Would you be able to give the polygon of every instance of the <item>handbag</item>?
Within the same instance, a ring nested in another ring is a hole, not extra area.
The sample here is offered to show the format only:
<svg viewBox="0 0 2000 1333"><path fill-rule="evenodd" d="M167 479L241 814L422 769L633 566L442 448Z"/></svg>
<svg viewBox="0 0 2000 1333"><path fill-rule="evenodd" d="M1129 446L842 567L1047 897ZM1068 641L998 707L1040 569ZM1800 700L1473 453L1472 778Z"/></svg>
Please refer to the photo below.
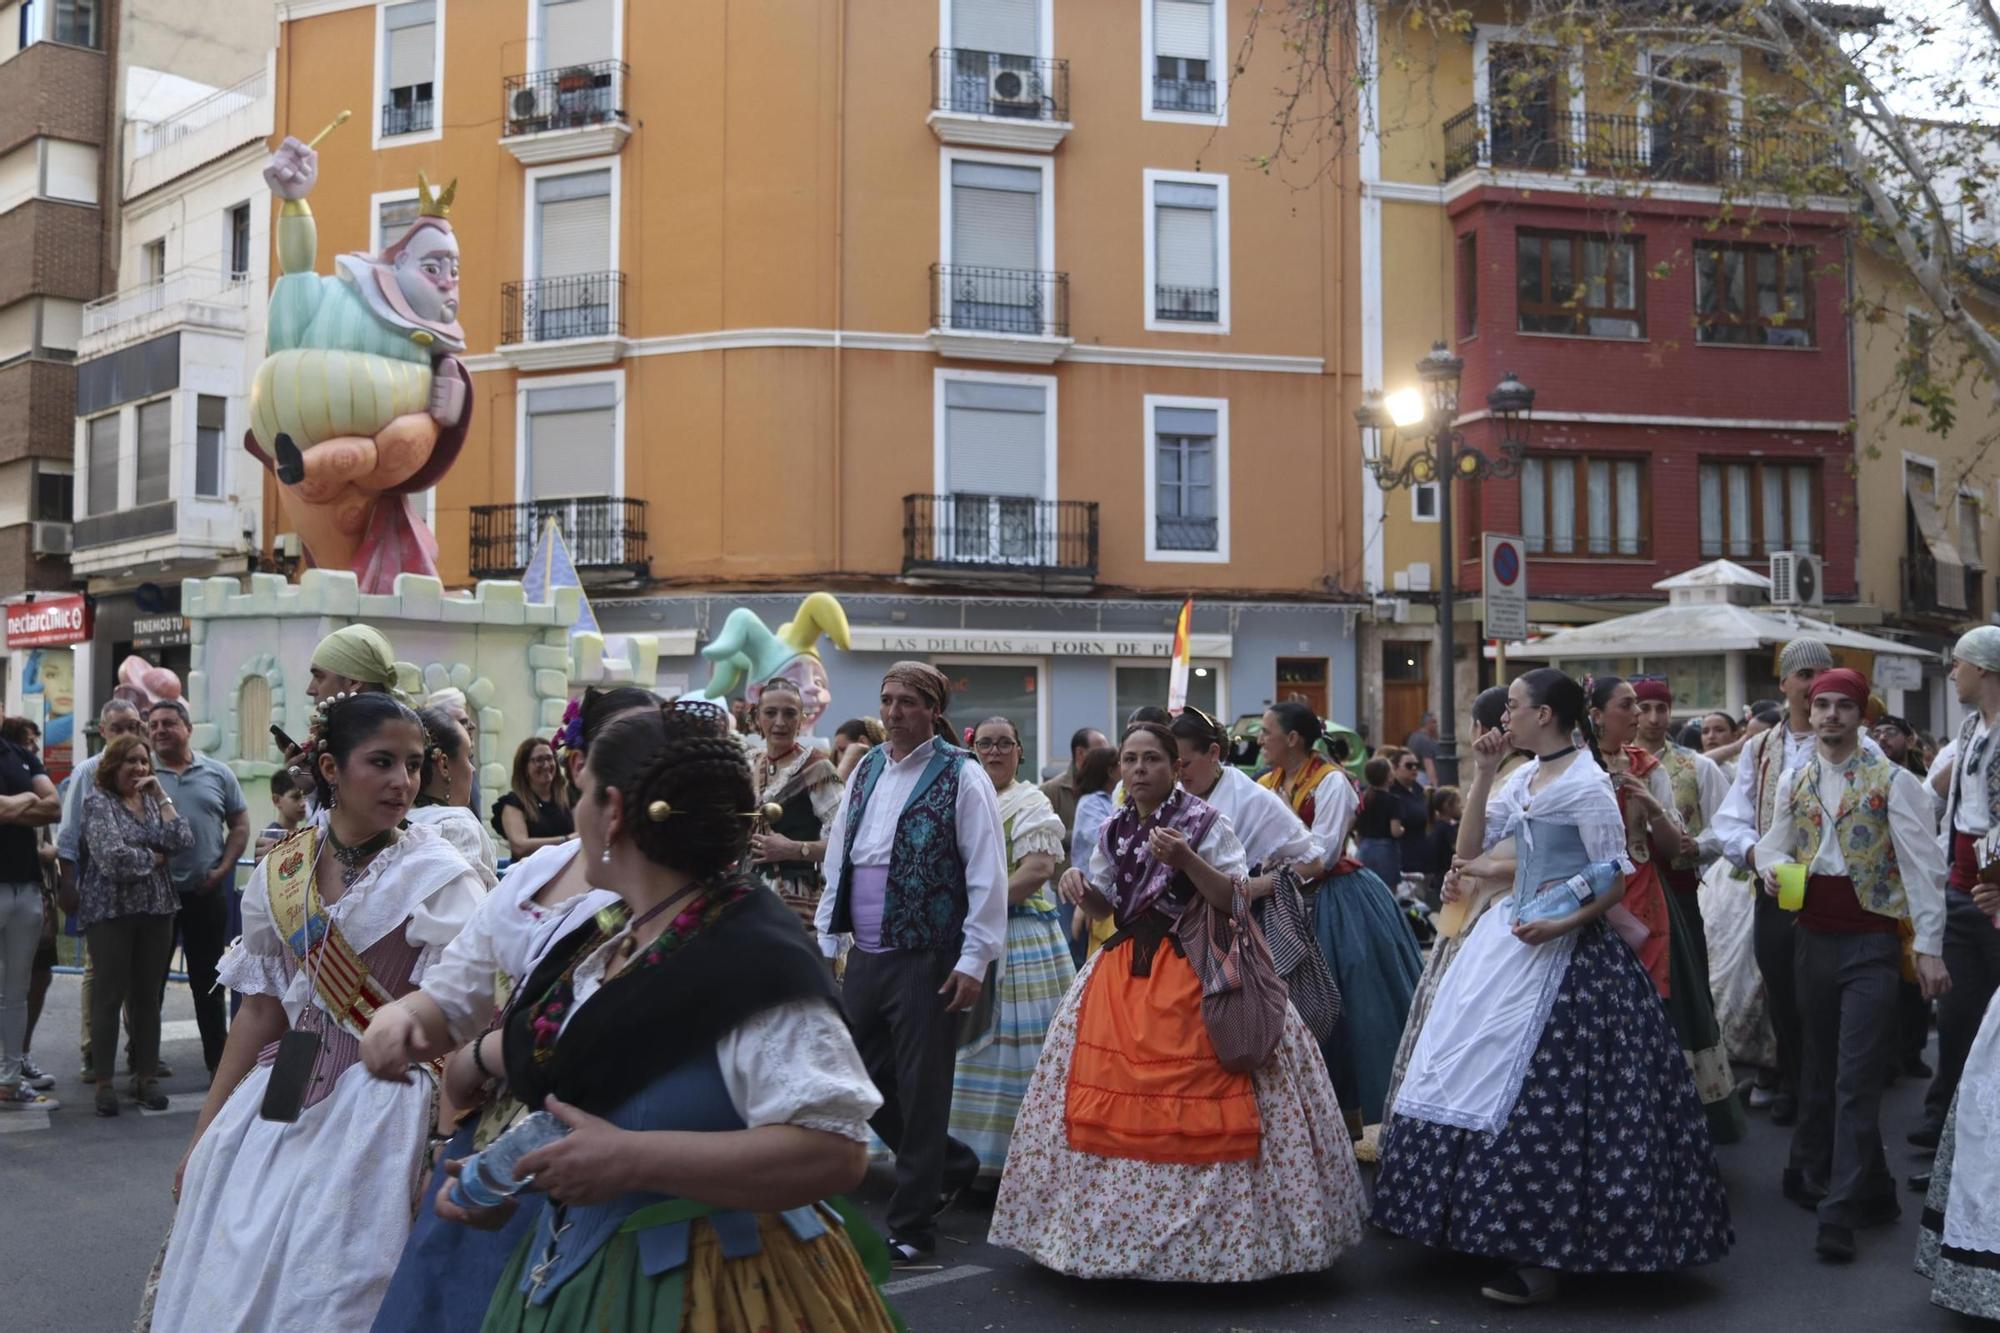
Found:
<svg viewBox="0 0 2000 1333"><path fill-rule="evenodd" d="M1273 891L1252 903L1252 915L1263 934L1277 972L1284 980L1293 1006L1317 1041L1326 1042L1337 1027L1342 1007L1341 993L1312 930L1295 871L1287 867L1275 871Z"/></svg>
<svg viewBox="0 0 2000 1333"><path fill-rule="evenodd" d="M1176 923L1176 934L1202 988L1202 1018L1219 1063L1231 1072L1251 1073L1267 1065L1283 1037L1285 1020L1291 1002L1284 980L1278 975L1267 943L1249 907L1241 878L1233 887L1231 912L1225 918L1200 894Z"/></svg>

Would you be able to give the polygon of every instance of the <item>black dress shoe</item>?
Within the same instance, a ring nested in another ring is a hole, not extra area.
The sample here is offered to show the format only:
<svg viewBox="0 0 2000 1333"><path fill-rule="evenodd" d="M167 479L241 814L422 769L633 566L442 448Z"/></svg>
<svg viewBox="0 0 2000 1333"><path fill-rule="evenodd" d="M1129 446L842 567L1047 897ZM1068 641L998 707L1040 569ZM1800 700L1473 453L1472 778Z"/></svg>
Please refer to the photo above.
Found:
<svg viewBox="0 0 2000 1333"><path fill-rule="evenodd" d="M281 482L288 485L297 485L305 479L306 472L302 453L287 433L279 433L272 444L275 461L275 473Z"/></svg>
<svg viewBox="0 0 2000 1333"><path fill-rule="evenodd" d="M1932 1172L1927 1170L1910 1175L1906 1180L1907 1187L1913 1192L1926 1195L1930 1187L1932 1179Z"/></svg>
<svg viewBox="0 0 2000 1333"><path fill-rule="evenodd" d="M1825 1260L1841 1263L1851 1262L1856 1256L1855 1238L1851 1228L1822 1223L1818 1229L1815 1245L1815 1252Z"/></svg>
<svg viewBox="0 0 2000 1333"><path fill-rule="evenodd" d="M1906 1141L1912 1146L1925 1150L1935 1150L1941 1138L1941 1128L1927 1125L1909 1133Z"/></svg>
<svg viewBox="0 0 2000 1333"><path fill-rule="evenodd" d="M1781 1179L1781 1192L1785 1198L1809 1210L1815 1209L1825 1195L1825 1189L1809 1186L1801 1170L1794 1168L1784 1168Z"/></svg>
<svg viewBox="0 0 2000 1333"><path fill-rule="evenodd" d="M1795 1124L1798 1117L1797 1101L1795 1095L1781 1092L1772 1099L1769 1116L1772 1125L1787 1127Z"/></svg>

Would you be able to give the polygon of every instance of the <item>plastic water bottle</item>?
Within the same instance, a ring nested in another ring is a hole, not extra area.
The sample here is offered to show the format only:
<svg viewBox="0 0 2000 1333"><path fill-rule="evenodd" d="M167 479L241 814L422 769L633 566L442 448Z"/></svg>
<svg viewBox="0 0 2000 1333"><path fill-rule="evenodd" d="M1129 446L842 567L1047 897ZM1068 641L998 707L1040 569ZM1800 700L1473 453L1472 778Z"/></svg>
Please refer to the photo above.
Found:
<svg viewBox="0 0 2000 1333"><path fill-rule="evenodd" d="M461 1208L489 1208L522 1191L525 1183L515 1177L515 1167L520 1160L537 1149L560 1140L570 1132L569 1128L547 1111L536 1111L500 1136L483 1151L464 1158L450 1197Z"/></svg>

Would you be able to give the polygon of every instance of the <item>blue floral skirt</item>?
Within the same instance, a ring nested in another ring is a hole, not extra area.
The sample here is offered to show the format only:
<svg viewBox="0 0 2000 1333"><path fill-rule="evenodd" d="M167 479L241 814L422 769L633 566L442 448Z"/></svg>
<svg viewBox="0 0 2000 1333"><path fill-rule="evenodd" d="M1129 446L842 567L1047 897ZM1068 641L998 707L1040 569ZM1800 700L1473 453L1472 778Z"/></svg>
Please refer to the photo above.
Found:
<svg viewBox="0 0 2000 1333"><path fill-rule="evenodd" d="M1391 1233L1456 1252L1570 1272L1665 1272L1718 1260L1731 1248L1733 1229L1701 1102L1667 1014L1648 975L1627 946L1597 922L1580 930L1565 974L1507 1125L1490 1134L1400 1115L1386 1144L1374 1195L1372 1221Z"/></svg>

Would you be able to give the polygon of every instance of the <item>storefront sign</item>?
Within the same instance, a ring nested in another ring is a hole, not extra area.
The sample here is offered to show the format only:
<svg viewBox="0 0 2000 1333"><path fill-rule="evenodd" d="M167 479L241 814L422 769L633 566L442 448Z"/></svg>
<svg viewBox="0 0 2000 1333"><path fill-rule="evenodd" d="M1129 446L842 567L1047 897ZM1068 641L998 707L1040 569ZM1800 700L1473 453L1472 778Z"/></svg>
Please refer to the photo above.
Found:
<svg viewBox="0 0 2000 1333"><path fill-rule="evenodd" d="M189 642L188 624L184 617L174 614L138 616L132 622L132 645L135 649L188 646Z"/></svg>
<svg viewBox="0 0 2000 1333"><path fill-rule="evenodd" d="M1881 689L1895 689L1902 690L1921 689L1923 684L1922 660L1915 657L1885 653L1875 656L1873 685Z"/></svg>
<svg viewBox="0 0 2000 1333"><path fill-rule="evenodd" d="M853 650L894 653L912 656L1060 656L1170 659L1174 636L1165 633L1097 634L1050 634L1023 632L856 626L850 631ZM1192 634L1190 655L1196 659L1229 657L1233 648L1230 634Z"/></svg>
<svg viewBox="0 0 2000 1333"><path fill-rule="evenodd" d="M82 594L39 596L34 600L8 604L6 608L6 644L9 649L63 646L86 641L91 637L91 617L89 608Z"/></svg>

